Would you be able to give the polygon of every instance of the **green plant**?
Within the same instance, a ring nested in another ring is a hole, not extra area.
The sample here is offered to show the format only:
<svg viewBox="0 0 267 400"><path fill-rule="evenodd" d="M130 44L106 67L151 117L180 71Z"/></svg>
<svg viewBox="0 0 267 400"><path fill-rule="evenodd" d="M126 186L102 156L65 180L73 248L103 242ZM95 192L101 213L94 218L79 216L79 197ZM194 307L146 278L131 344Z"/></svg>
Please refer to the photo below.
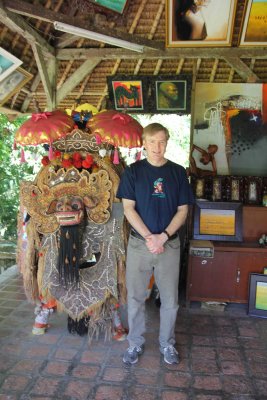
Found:
<svg viewBox="0 0 267 400"><path fill-rule="evenodd" d="M15 132L28 117L26 116L18 118L10 123L6 115L0 114L0 179L1 183L0 188L0 238L12 240L16 240L17 234L17 217L19 206L19 188L21 180L31 180L34 176L36 172L36 167L37 161L35 157L43 152L43 149L36 148L30 149L26 151L26 159L30 152L33 152L34 157L26 163L20 163L20 150L13 150L14 136Z"/></svg>

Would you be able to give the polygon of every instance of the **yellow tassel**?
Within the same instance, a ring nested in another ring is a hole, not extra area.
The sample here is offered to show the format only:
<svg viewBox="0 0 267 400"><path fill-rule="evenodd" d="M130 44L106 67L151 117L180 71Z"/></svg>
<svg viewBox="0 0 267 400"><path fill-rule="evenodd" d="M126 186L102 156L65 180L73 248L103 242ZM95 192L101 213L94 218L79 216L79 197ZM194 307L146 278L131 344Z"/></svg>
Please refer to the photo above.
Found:
<svg viewBox="0 0 267 400"><path fill-rule="evenodd" d="M68 230L66 233L66 239L70 239L70 235Z"/></svg>
<svg viewBox="0 0 267 400"><path fill-rule="evenodd" d="M69 261L67 257L65 259L65 264L69 264Z"/></svg>

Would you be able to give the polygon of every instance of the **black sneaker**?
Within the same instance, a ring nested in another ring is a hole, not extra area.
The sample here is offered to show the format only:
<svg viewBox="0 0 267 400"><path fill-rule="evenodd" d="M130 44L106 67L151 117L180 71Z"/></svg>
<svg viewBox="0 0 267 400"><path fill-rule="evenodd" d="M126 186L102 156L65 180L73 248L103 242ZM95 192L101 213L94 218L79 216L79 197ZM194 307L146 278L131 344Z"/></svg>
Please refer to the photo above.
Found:
<svg viewBox="0 0 267 400"><path fill-rule="evenodd" d="M142 345L140 346L130 346L125 352L123 356L123 362L127 364L133 364L137 363L138 359L138 356L142 354L144 350L144 346Z"/></svg>
<svg viewBox="0 0 267 400"><path fill-rule="evenodd" d="M175 346L170 345L164 348L160 348L160 352L164 355L164 361L168 364L178 364L179 362L179 355L177 351L174 347Z"/></svg>

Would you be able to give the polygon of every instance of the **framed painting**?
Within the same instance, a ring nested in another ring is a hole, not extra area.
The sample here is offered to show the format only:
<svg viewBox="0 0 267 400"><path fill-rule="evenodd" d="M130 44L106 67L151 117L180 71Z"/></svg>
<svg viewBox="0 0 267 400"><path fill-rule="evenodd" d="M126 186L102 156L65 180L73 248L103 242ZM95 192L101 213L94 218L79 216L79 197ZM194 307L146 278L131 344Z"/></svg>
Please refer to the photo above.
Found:
<svg viewBox="0 0 267 400"><path fill-rule="evenodd" d="M267 318L267 275L265 274L251 273L250 276L249 293L248 310L248 314L251 316L258 317Z"/></svg>
<svg viewBox="0 0 267 400"><path fill-rule="evenodd" d="M18 69L14 71L0 83L0 106L7 102L7 100L15 94L31 79L34 76L20 67Z"/></svg>
<svg viewBox="0 0 267 400"><path fill-rule="evenodd" d="M146 97L147 89L146 91L147 82L145 77L135 76L131 76L118 75L114 76L107 77L108 88L109 92L109 97L111 101L111 107L119 111L140 112L144 112L146 107Z"/></svg>
<svg viewBox="0 0 267 400"><path fill-rule="evenodd" d="M0 48L0 82L2 81L9 75L17 68L22 64L22 61L17 58L5 50L1 47Z"/></svg>
<svg viewBox="0 0 267 400"><path fill-rule="evenodd" d="M126 7L128 0L115 0L117 1L111 0L90 0L90 1L98 6L100 6L109 10L117 12L117 13L122 14L124 11Z"/></svg>
<svg viewBox="0 0 267 400"><path fill-rule="evenodd" d="M166 28L167 33L166 38L166 47L180 47L184 46L188 47L209 46L230 46L232 37L237 0L208 0L198 1L166 0Z"/></svg>
<svg viewBox="0 0 267 400"><path fill-rule="evenodd" d="M151 112L160 113L167 113L186 114L190 114L190 104L191 82L191 77L185 76L167 76L161 75L163 76L156 76L150 77L151 90L150 109Z"/></svg>
<svg viewBox="0 0 267 400"><path fill-rule="evenodd" d="M194 217L193 234L193 239L206 240L229 241L239 242L242 241L242 203L218 202L212 202L200 200L196 200L195 205Z"/></svg>
<svg viewBox="0 0 267 400"><path fill-rule="evenodd" d="M267 18L267 0L247 0L246 5L246 10L244 15L243 22L242 31L240 41L240 46L267 46L267 28L266 24Z"/></svg>

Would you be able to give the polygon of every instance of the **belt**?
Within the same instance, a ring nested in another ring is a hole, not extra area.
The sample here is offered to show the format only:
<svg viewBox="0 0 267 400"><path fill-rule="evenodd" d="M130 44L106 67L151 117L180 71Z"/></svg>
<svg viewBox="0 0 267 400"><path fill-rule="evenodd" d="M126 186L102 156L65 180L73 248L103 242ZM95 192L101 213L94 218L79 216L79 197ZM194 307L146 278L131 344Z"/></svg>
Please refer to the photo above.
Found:
<svg viewBox="0 0 267 400"><path fill-rule="evenodd" d="M131 236L142 240L145 241L145 239L137 232L133 230L131 230L130 234ZM169 241L171 241L177 238L178 236L178 234L176 233L171 236L170 237L168 240Z"/></svg>

